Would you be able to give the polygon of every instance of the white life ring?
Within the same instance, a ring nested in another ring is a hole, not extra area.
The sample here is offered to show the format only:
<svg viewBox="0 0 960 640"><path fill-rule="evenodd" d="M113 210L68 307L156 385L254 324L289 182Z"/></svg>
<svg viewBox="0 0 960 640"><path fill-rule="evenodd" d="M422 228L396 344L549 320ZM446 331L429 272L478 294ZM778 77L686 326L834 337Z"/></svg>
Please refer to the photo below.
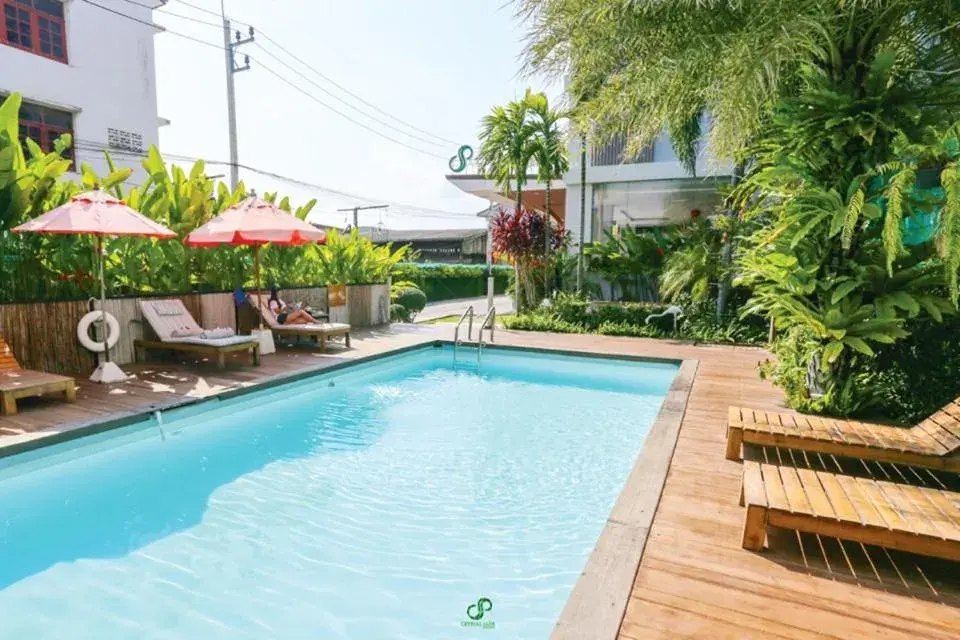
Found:
<svg viewBox="0 0 960 640"><path fill-rule="evenodd" d="M87 349L96 353L101 353L105 351L105 343L93 340L89 334L89 328L94 322L102 320L104 316L103 311L96 311L92 311L83 316L77 327L77 337L81 344ZM120 334L120 329L119 324L115 317L109 313L105 314L107 326L107 344L111 349L117 344Z"/></svg>

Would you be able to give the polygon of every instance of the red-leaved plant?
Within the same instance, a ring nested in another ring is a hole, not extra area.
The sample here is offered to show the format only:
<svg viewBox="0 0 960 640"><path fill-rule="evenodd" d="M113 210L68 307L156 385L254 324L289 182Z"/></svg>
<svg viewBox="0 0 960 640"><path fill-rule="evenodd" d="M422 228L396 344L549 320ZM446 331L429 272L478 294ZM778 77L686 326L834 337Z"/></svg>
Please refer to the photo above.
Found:
<svg viewBox="0 0 960 640"><path fill-rule="evenodd" d="M534 270L551 261L558 250L563 246L565 234L561 229L549 223L547 215L521 208L511 210L501 209L491 222L492 250L495 256L505 256L515 265L517 272L517 283L518 301L524 303L527 308L536 305L536 287L533 275ZM547 251L547 234L549 234L549 251Z"/></svg>

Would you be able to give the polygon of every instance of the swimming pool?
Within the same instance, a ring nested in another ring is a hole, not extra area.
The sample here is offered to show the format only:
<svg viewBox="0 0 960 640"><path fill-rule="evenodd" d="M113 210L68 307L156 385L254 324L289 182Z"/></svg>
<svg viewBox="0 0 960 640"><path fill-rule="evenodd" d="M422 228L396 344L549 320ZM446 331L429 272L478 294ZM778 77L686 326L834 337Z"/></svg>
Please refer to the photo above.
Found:
<svg viewBox="0 0 960 640"><path fill-rule="evenodd" d="M0 616L3 638L299 638L416 639L470 637L547 638L601 531L675 375L678 365L488 349L478 369L474 352L462 348L455 366L451 349L428 347L233 398L165 412L161 428L155 420L0 461Z"/></svg>

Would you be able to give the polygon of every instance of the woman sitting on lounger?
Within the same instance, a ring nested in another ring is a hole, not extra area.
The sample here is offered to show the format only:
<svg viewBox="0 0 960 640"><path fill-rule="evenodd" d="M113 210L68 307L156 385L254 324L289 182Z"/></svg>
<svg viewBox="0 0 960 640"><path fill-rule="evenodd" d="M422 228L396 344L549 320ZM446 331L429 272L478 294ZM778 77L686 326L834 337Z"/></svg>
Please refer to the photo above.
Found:
<svg viewBox="0 0 960 640"><path fill-rule="evenodd" d="M277 287L273 286L270 291L270 297L268 303L268 307L275 313L278 323L282 325L307 324L315 323L317 321L306 310L290 307L278 297L278 292Z"/></svg>

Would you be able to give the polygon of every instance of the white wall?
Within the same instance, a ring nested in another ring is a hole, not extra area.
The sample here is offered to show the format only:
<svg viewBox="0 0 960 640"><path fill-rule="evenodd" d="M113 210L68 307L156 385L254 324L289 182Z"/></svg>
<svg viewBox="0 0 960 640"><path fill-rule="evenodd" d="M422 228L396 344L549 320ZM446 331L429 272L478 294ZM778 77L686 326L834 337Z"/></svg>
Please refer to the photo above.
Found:
<svg viewBox="0 0 960 640"><path fill-rule="evenodd" d="M0 43L0 93L20 92L25 100L74 113L75 139L107 145L107 129L112 127L142 135L144 148L158 143L154 40L157 30L76 0L66 0L65 7L68 65ZM152 10L121 0L97 0L98 4L151 23ZM101 153L76 148L78 161L90 163L101 176L109 172ZM117 165L134 167L136 171L130 182L137 183L145 177L137 159L114 155Z"/></svg>

